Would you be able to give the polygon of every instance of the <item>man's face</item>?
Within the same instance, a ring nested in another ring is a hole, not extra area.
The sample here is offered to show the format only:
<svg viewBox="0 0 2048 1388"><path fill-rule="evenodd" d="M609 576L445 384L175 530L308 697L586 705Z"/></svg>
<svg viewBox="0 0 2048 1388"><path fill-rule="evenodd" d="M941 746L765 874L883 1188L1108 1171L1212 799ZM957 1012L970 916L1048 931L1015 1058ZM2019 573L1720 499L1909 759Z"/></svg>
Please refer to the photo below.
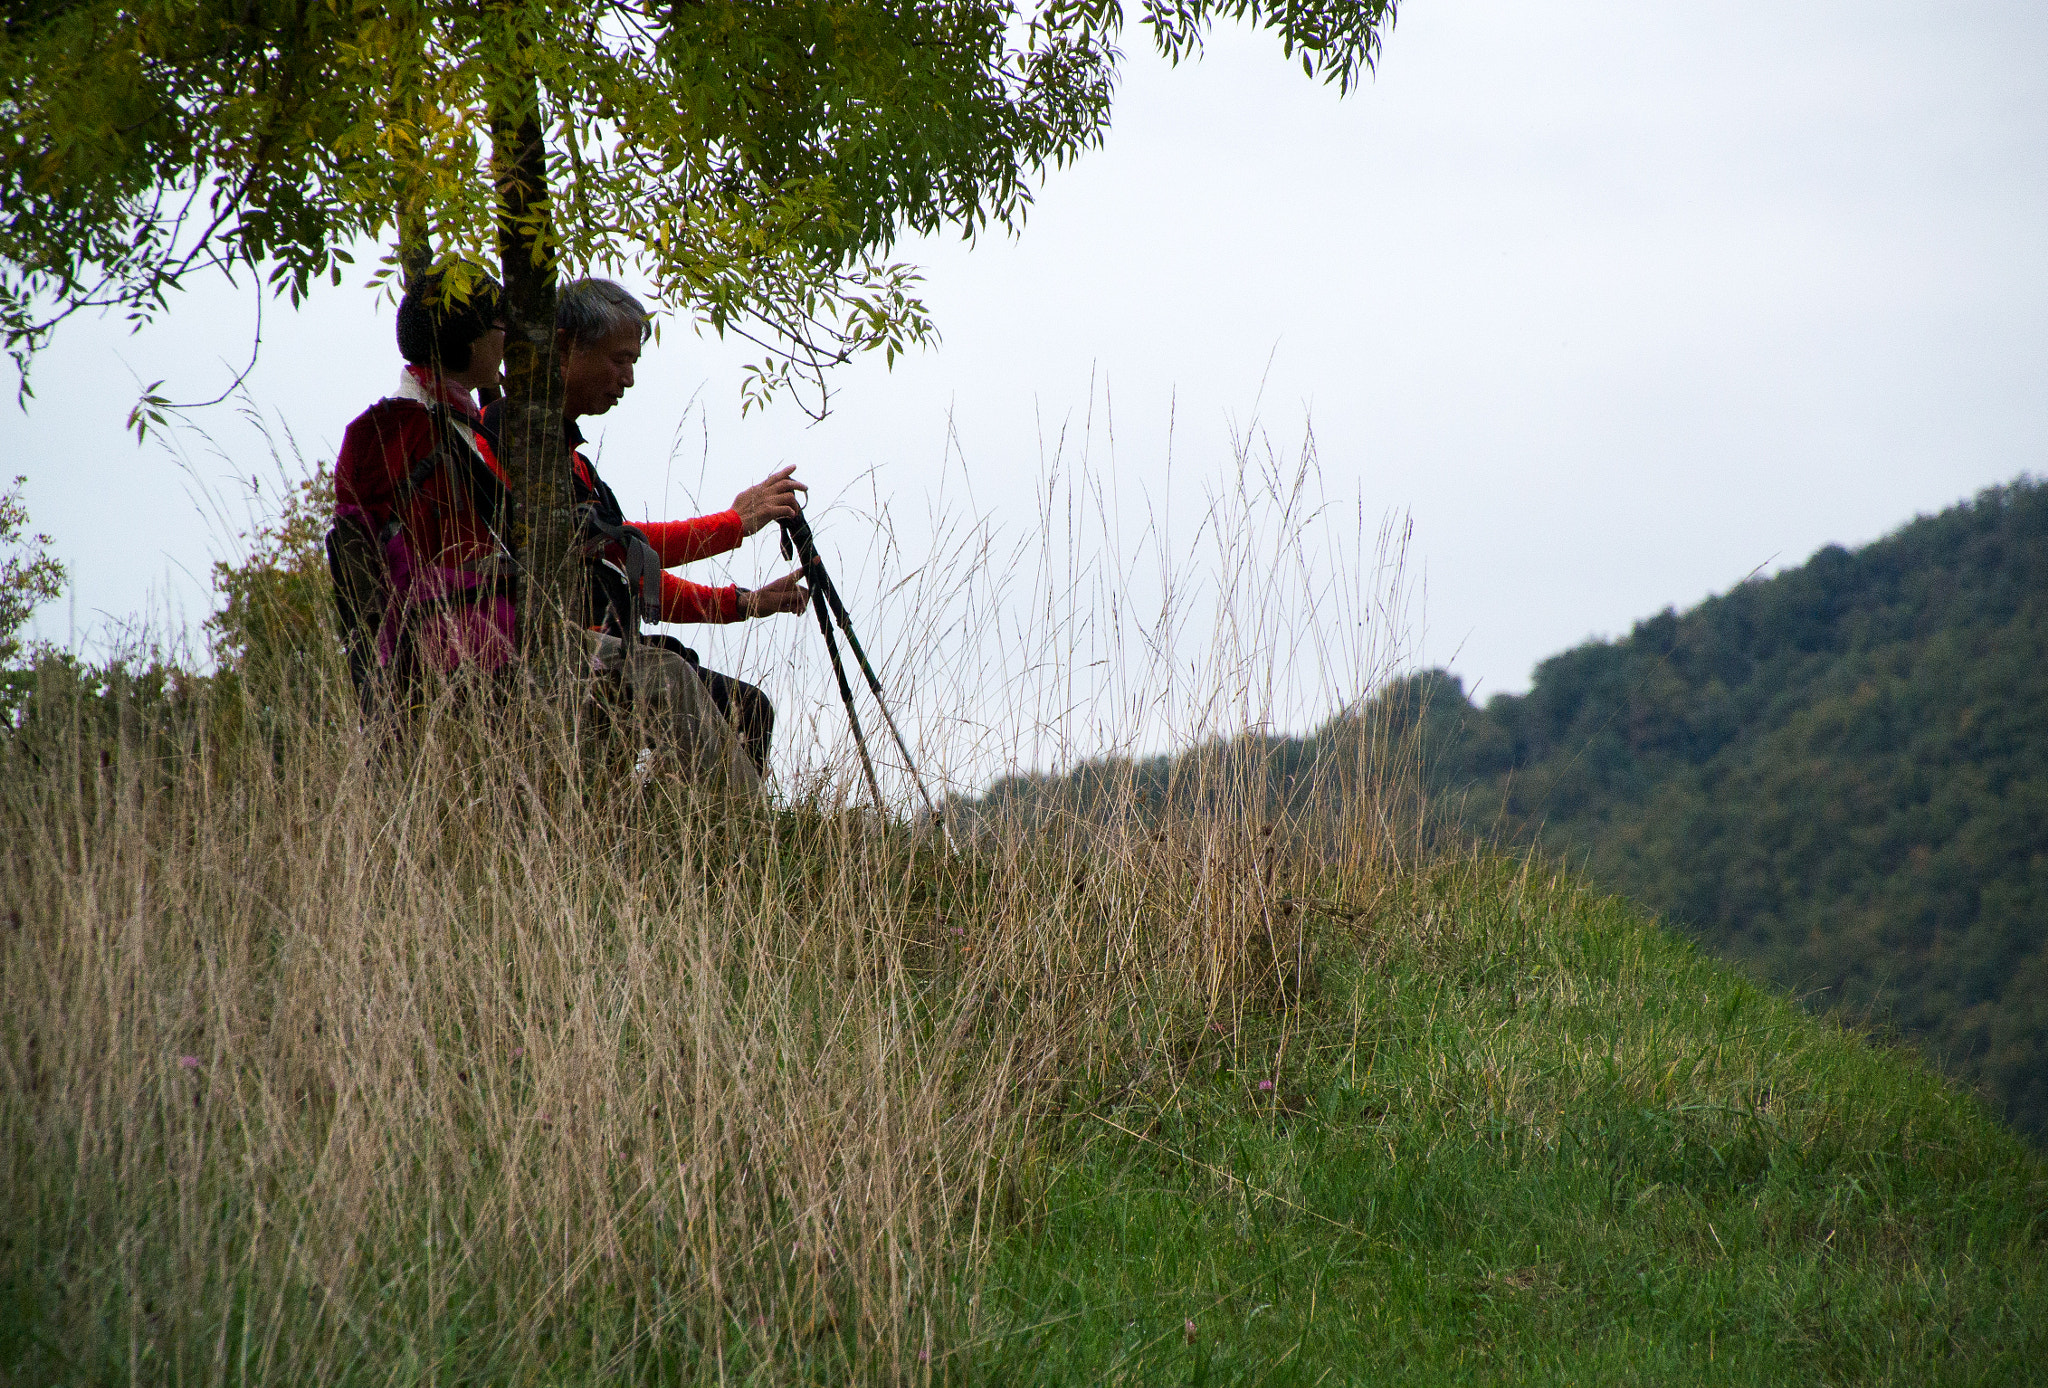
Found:
<svg viewBox="0 0 2048 1388"><path fill-rule="evenodd" d="M639 328L629 325L594 343L582 346L570 345L565 334L557 335L565 389L563 414L570 418L603 414L619 401L634 382L634 369L642 350Z"/></svg>

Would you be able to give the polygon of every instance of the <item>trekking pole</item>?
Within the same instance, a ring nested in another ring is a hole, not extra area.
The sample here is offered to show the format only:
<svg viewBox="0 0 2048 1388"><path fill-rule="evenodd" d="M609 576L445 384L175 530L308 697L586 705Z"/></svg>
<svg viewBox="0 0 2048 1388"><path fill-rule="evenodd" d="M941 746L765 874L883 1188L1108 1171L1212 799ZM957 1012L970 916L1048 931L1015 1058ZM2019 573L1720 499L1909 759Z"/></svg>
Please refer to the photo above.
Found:
<svg viewBox="0 0 2048 1388"><path fill-rule="evenodd" d="M886 814L886 808L857 712L853 692L845 671L824 601L814 592L814 603L820 628L823 634L867 782L873 796L878 814Z"/></svg>
<svg viewBox="0 0 2048 1388"><path fill-rule="evenodd" d="M926 810L944 834L944 821L930 796L906 742L890 710L881 683L856 636L846 610L816 548L815 537L802 514L781 521L784 557L797 557L812 583L815 598L820 604L818 614L869 780L873 789L874 775L827 614L827 605L844 634L898 748Z"/></svg>

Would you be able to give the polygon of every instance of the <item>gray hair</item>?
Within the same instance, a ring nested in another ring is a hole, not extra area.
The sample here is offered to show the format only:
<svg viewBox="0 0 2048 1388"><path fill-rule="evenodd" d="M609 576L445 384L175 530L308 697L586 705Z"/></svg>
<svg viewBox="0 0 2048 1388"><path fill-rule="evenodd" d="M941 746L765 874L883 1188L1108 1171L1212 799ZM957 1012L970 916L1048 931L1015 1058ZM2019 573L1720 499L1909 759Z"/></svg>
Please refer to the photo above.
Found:
<svg viewBox="0 0 2048 1388"><path fill-rule="evenodd" d="M562 286L557 295L556 329L567 334L570 347L589 347L626 328L637 328L641 342L645 342L652 333L651 316L632 294L613 281L596 278L583 278Z"/></svg>

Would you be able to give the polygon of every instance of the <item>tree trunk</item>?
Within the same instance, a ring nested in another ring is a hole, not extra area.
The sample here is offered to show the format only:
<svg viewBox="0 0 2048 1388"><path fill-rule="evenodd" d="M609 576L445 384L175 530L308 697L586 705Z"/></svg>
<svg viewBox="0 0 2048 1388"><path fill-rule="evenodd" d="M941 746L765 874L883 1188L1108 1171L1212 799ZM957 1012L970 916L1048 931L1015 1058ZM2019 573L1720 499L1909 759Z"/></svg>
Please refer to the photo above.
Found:
<svg viewBox="0 0 2048 1388"><path fill-rule="evenodd" d="M556 251L548 207L544 142L539 121L537 84L529 70L508 69L492 110L492 166L498 213L498 246L504 283L507 334L505 394L498 449L517 504L509 539L523 571L518 610L519 646L528 659L542 658L560 636L563 618L578 610L577 573L568 563L573 531L573 495L568 452L564 445L561 384L554 343Z"/></svg>
<svg viewBox="0 0 2048 1388"><path fill-rule="evenodd" d="M412 199L401 197L398 204L397 223L399 236L398 259L401 292L412 287L431 267L432 255L426 220Z"/></svg>

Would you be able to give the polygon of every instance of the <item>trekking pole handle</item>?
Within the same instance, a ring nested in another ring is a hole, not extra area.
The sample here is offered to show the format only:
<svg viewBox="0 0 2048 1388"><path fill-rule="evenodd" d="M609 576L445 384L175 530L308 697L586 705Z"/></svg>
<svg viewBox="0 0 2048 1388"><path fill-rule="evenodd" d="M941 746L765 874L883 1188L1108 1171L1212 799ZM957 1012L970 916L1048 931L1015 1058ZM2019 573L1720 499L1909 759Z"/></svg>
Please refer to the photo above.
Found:
<svg viewBox="0 0 2048 1388"><path fill-rule="evenodd" d="M805 517L800 513L796 516L777 520L782 532L780 541L781 553L785 559L795 558L809 575L822 575L822 561L817 549L814 535Z"/></svg>

